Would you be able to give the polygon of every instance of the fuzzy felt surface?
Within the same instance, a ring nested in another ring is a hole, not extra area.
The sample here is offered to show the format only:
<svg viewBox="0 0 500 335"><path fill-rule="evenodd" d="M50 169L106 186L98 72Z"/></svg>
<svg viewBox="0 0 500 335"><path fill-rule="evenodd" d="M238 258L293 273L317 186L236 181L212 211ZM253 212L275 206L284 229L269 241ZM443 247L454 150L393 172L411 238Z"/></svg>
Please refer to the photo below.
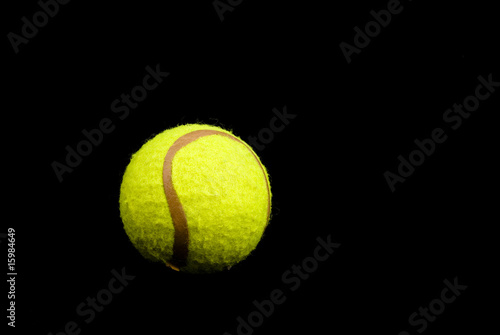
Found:
<svg viewBox="0 0 500 335"><path fill-rule="evenodd" d="M184 210L189 232L189 239L187 263L180 271L199 273L220 271L245 259L258 244L267 225L271 194L267 172L250 147L224 136L214 134L198 138L177 151L172 162L172 182ZM162 176L163 163L168 150L179 137L196 130L211 129L234 135L230 132L215 126L196 124L189 124L166 130L144 144L140 150L133 155L125 171L120 192L120 212L125 231L134 245L144 257L153 261L168 262L172 260L175 229L165 194Z"/></svg>

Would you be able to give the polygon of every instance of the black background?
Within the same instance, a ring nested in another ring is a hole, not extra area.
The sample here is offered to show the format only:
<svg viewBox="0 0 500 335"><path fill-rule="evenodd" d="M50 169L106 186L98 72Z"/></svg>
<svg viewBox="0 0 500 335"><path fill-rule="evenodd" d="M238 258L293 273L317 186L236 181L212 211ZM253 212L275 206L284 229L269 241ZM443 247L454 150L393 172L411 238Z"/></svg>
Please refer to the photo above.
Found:
<svg viewBox="0 0 500 335"><path fill-rule="evenodd" d="M497 265L495 227L498 223L497 158L499 91L492 95L455 131L442 122L443 112L474 92L480 75L500 81L498 45L499 21L492 6L470 2L436 4L430 1L401 2L404 8L348 65L338 45L343 41L353 45L354 29L373 19L369 11L385 9L388 1L319 3L245 0L220 21L211 1L187 2L70 2L16 54L4 37L5 77L2 126L4 137L3 165L6 190L2 232L13 226L16 230L17 281L16 286L16 328L8 333L57 334L70 320L79 323L81 334L134 333L195 334L237 334L237 317L246 318L255 308L251 302L266 300L275 288L284 291L287 300L253 333L266 334L297 332L343 334L418 332L408 324L408 316L440 296L445 278L469 286L426 330L426 334L484 333L493 326L497 313L489 304L496 304L494 270ZM258 134L283 107L296 116L259 154L270 174L273 197L272 220L259 246L248 259L226 272L210 275L187 275L144 260L132 246L122 227L118 205L120 181L130 157L149 137L182 123L201 122L224 126L244 139ZM448 139L392 193L382 174L397 170L399 155L407 156L415 147L413 140L427 138L435 127L445 128ZM116 128L60 183L50 164L64 161L67 145L74 147L83 139L81 130L96 128L102 118L110 118ZM171 75L122 121L110 110L110 103L142 82L147 66L157 66ZM283 273L313 253L317 237L328 237L342 246L293 292L282 280ZM78 305L108 286L112 271L124 269L136 278L88 324L75 312ZM20 33L23 15L30 18L40 7L32 0L4 10L4 36L11 32Z"/></svg>

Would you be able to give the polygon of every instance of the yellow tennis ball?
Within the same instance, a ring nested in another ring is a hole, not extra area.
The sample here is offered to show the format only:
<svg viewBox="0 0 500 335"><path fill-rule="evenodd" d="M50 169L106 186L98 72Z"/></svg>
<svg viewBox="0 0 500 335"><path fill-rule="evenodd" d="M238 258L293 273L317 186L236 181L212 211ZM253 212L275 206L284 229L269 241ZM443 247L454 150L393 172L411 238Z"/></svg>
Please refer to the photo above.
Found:
<svg viewBox="0 0 500 335"><path fill-rule="evenodd" d="M266 169L250 146L227 130L215 126L199 124L187 124L166 130L145 143L132 157L125 171L120 192L120 214L127 234L133 244L146 259L164 263L174 269L194 273L205 273L221 271L245 259L258 244L270 219L271 207L271 195L269 179Z"/></svg>

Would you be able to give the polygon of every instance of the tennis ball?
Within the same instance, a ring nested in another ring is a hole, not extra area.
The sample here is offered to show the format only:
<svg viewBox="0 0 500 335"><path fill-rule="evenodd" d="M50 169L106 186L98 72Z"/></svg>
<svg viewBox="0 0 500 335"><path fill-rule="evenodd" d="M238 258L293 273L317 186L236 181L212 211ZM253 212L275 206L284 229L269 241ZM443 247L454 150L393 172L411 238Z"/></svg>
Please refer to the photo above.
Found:
<svg viewBox="0 0 500 335"><path fill-rule="evenodd" d="M269 178L266 169L250 146L229 131L215 126L199 124L187 124L166 130L148 141L133 155L124 173L120 191L120 214L127 234L133 244L146 259L163 263L175 270L193 273L210 273L224 270L243 260L256 248L270 219L271 207L271 195Z"/></svg>

